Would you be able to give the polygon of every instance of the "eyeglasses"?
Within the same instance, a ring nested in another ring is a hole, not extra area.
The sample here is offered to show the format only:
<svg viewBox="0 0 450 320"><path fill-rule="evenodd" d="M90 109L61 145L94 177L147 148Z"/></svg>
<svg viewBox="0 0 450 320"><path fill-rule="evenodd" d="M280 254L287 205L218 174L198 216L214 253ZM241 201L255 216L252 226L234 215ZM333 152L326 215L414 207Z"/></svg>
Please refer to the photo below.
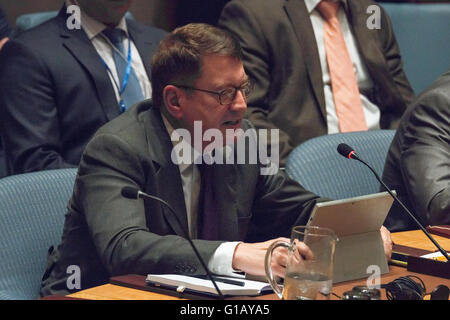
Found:
<svg viewBox="0 0 450 320"><path fill-rule="evenodd" d="M253 84L251 81L247 81L239 87L230 87L217 92L218 91L213 91L182 85L173 84L174 86L185 89L199 91L217 95L219 99L219 103L223 105L229 104L233 102L236 96L238 89L242 93L245 100L247 100L247 98L251 93L253 89Z"/></svg>

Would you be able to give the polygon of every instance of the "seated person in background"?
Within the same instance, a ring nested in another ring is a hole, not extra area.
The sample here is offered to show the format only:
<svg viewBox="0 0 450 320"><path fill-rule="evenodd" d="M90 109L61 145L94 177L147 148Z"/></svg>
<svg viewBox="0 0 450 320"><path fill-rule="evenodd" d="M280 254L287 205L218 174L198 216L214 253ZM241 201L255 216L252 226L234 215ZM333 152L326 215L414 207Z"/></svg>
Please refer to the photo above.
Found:
<svg viewBox="0 0 450 320"><path fill-rule="evenodd" d="M150 68L149 59L166 32L155 28L145 26L123 18L133 0L118 3L112 0L73 0L81 10L81 28L77 28L72 15L66 13L66 7L73 4L67 0L57 17L23 33L13 40L7 42L0 54L0 106L1 116L0 123L5 152L10 174L78 166L83 149L96 130L105 123L119 115L122 111L138 101L151 97ZM132 64L130 70L126 71L128 63ZM124 87L124 79L128 74L128 80Z"/></svg>
<svg viewBox="0 0 450 320"><path fill-rule="evenodd" d="M424 90L406 112L401 121L387 156L382 179L391 189L395 189L408 208L423 225L450 225L450 69L434 82L431 86ZM390 231L399 231L418 228L413 221L401 207L394 203L384 224Z"/></svg>
<svg viewBox="0 0 450 320"><path fill-rule="evenodd" d="M255 81L255 92L249 99L248 117L257 128L280 128L280 157L282 166L292 148L310 138L331 133L377 129L396 128L398 121L408 105L415 97L403 70L399 50L389 18L381 8L380 27L369 29L367 7L377 4L370 0L343 0L334 2L315 0L233 0L226 5L219 20L219 25L239 37L244 54L244 65L251 79Z"/></svg>
<svg viewBox="0 0 450 320"><path fill-rule="evenodd" d="M306 224L318 197L307 191L280 171L270 175L260 175L261 164L214 163L207 166L201 158L201 164L173 162L173 150L180 143L187 143L194 152L206 153L205 143L202 138L206 130L213 129L225 137L241 127L245 130L252 127L243 117L246 110L246 98L249 93L248 78L243 67L239 43L225 31L205 24L190 24L173 31L160 45L152 60L153 106L149 100L143 102L101 128L87 145L81 161L65 224L62 243L49 256L47 269L42 282L41 295L64 294L73 291L67 287L68 265L80 266L81 289L106 283L110 276L125 274L172 273L192 275L206 274L185 237L188 232L212 273L231 275L237 270L254 275L264 275L264 258L266 250L276 237L289 236L292 226ZM166 200L174 209L181 225L169 210L157 201L130 200L120 196L123 187L133 187ZM286 251L280 250L272 260L274 272L279 276L284 276ZM202 139L198 145L187 140L172 141L174 134L184 132L197 139ZM202 123L201 132L195 133L195 121ZM232 136L231 146L238 140L238 136ZM223 143L218 144L216 152L224 147Z"/></svg>

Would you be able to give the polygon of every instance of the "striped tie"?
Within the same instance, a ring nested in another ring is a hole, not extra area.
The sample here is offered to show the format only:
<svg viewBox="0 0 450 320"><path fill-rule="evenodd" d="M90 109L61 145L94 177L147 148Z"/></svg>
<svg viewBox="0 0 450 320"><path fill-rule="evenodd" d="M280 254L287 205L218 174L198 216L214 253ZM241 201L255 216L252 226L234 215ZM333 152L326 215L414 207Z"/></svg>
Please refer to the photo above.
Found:
<svg viewBox="0 0 450 320"><path fill-rule="evenodd" d="M357 81L352 62L347 49L337 16L340 3L322 0L317 7L325 21L324 32L324 41L328 66L330 75L332 91L337 115L339 123L339 132L360 131L368 130L360 97Z"/></svg>
<svg viewBox="0 0 450 320"><path fill-rule="evenodd" d="M107 29L103 32L108 38L115 47L117 49L123 54L121 55L115 50L113 50L113 56L117 71L119 82L119 87L121 88L126 71L128 61L124 58L128 55L124 48L122 39L126 36L124 31L116 28L117 29ZM131 67L127 84L125 89L121 96L121 98L123 101L126 109L139 102L145 100L137 77L133 69Z"/></svg>

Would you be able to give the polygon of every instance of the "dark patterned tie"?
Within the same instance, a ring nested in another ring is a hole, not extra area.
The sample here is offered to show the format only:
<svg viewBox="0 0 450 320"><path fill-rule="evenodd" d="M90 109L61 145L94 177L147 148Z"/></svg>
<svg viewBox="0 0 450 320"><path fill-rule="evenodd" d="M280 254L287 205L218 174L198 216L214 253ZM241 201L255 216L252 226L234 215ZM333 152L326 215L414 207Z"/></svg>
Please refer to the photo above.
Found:
<svg viewBox="0 0 450 320"><path fill-rule="evenodd" d="M205 240L218 240L218 217L217 204L213 188L213 170L214 166L203 163L198 165L201 177L201 185L199 197L199 218L198 225L199 227L198 238Z"/></svg>
<svg viewBox="0 0 450 320"><path fill-rule="evenodd" d="M125 51L122 40L126 35L124 31L120 29L114 28L116 29L107 29L102 32L106 35L111 42L123 55L119 54L116 50L113 50L113 56L116 67L119 80L119 86L121 90L123 81L126 71L128 61L123 57L128 58L128 52ZM121 97L124 103L126 109L127 109L138 102L145 100L137 77L132 67L131 67L127 85Z"/></svg>

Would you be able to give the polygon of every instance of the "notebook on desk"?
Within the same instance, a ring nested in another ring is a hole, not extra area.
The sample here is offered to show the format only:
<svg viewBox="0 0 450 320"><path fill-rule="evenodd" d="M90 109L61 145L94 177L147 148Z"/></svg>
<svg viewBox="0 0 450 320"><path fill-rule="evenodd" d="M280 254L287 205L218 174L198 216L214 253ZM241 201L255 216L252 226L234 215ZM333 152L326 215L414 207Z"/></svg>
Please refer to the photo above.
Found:
<svg viewBox="0 0 450 320"><path fill-rule="evenodd" d="M182 299L203 300L214 300L218 298L217 292L213 290L213 293L203 291L189 290L191 289L180 291L176 290L181 283L177 283L174 285L158 285L153 281L146 281L147 276L141 275L131 274L127 275L117 276L110 278L110 283L116 285L122 286L135 289L147 291L158 294L168 295L174 297ZM242 290L237 294L226 294L222 292L226 297L231 297L242 296L243 298L258 295L269 294L273 292L268 283L257 281L255 282L259 282L258 287L252 291L250 291L251 295L246 295L241 293L247 293ZM233 280L249 282L251 280L243 279L229 278ZM219 289L226 289L219 285ZM209 286L213 287L212 282ZM259 290L259 294L255 293ZM249 288L243 288L247 290Z"/></svg>
<svg viewBox="0 0 450 320"><path fill-rule="evenodd" d="M164 288L165 289L174 290L180 293L185 293L183 292L206 294L214 296L219 296L211 280L205 277L196 277L174 274L148 274L146 280L148 286ZM217 285L224 296L255 296L272 292L272 289L268 283L264 282L250 280L246 279L218 276L214 276Z"/></svg>

